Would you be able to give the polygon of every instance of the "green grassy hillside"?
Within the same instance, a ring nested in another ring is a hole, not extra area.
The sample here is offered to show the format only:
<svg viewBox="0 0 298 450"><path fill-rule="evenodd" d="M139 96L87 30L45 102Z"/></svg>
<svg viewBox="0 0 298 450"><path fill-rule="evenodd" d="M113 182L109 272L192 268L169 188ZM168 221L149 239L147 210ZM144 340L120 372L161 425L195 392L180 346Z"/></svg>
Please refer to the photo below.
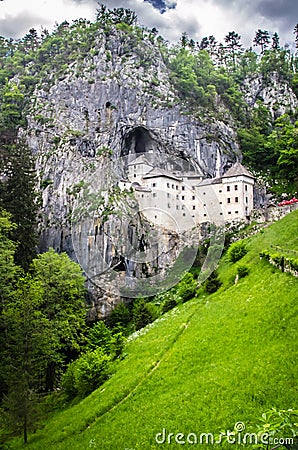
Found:
<svg viewBox="0 0 298 450"><path fill-rule="evenodd" d="M222 430L232 430L235 424L240 421L248 428L263 412L272 407L280 409L296 408L297 404L297 339L298 279L273 267L266 261L259 259L259 252L275 244L284 249L298 249L297 224L298 210L256 235L247 239L248 252L240 262L249 268L249 275L234 284L237 264L230 263L224 254L218 272L223 285L214 295L207 295L202 291L196 299L176 308L142 331L138 337L128 343L125 358L120 362L116 372L103 386L78 404L53 416L41 430L30 436L27 448L32 449L79 450L91 448L106 450L181 448L180 444L158 444L155 440L155 435L165 429L167 433L218 433ZM14 441L11 448L22 448L20 441ZM185 448L196 447L190 444L181 445ZM226 448L243 448L236 444ZM204 444L197 447L208 448Z"/></svg>

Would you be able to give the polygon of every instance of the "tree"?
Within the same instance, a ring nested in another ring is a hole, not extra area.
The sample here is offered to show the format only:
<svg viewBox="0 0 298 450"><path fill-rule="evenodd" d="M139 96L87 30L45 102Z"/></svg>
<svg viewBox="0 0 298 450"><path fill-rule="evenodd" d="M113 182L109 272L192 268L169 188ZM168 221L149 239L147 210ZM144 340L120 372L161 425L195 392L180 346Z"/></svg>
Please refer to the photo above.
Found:
<svg viewBox="0 0 298 450"><path fill-rule="evenodd" d="M255 37L253 41L255 46L260 46L261 48L261 53L263 54L268 45L270 41L270 36L268 31L266 30L264 30L258 29L256 33Z"/></svg>
<svg viewBox="0 0 298 450"><path fill-rule="evenodd" d="M279 50L280 48L279 40L279 36L277 32L275 32L272 37L272 49L275 50Z"/></svg>
<svg viewBox="0 0 298 450"><path fill-rule="evenodd" d="M33 279L41 284L44 294L41 309L51 324L51 333L55 338L56 344L55 351L50 361L48 361L45 385L46 390L53 390L59 374L58 372L63 368L64 364L78 356L85 341L84 334L86 330L85 319L86 312L84 279L81 268L64 253L58 255L52 248L49 251L38 256L31 264L30 269Z"/></svg>
<svg viewBox="0 0 298 450"><path fill-rule="evenodd" d="M157 313L155 309L153 304L146 303L144 299L140 298L141 299L137 299L134 305L133 310L133 319L136 329L137 330L138 330L144 327L155 320L157 317Z"/></svg>
<svg viewBox="0 0 298 450"><path fill-rule="evenodd" d="M243 47L240 43L241 36L236 33L233 31L228 33L229 34L225 36L225 41L230 52L232 57L233 69L235 72L236 64L236 57L237 51L238 51Z"/></svg>
<svg viewBox="0 0 298 450"><path fill-rule="evenodd" d="M288 190L293 193L297 192L298 188L298 177L297 173L298 161L298 122L292 123L288 115L284 115L276 120L274 129L268 137L267 144L267 150L275 154L277 161L277 177Z"/></svg>
<svg viewBox="0 0 298 450"><path fill-rule="evenodd" d="M16 225L11 222L11 214L4 210L0 210L0 313L7 299L10 296L19 271L19 268L15 265L14 260L14 256L16 249L16 243L11 240L10 236L14 229L15 229Z"/></svg>
<svg viewBox="0 0 298 450"><path fill-rule="evenodd" d="M295 41L296 47L298 50L298 23L297 23L294 29Z"/></svg>
<svg viewBox="0 0 298 450"><path fill-rule="evenodd" d="M180 39L181 46L182 48L186 48L189 42L188 34L185 32L183 32Z"/></svg>
<svg viewBox="0 0 298 450"><path fill-rule="evenodd" d="M13 240L18 243L15 253L15 262L27 270L33 258L36 254L36 248L37 240L36 227L38 206L38 196L36 188L36 176L33 157L28 146L24 141L18 140L14 140L13 142L2 146L0 152L2 159L0 166L0 172L2 176L0 183L0 206L11 213L12 219L16 226L12 234Z"/></svg>
<svg viewBox="0 0 298 450"><path fill-rule="evenodd" d="M43 298L43 292L41 284L28 277L19 279L17 288L14 292L13 298L5 303L1 317L1 344L2 375L6 384L7 390L3 403L7 421L13 431L23 431L24 443L27 443L28 430L36 425L38 396L48 359L51 358L54 337L51 333L50 323L41 310Z"/></svg>

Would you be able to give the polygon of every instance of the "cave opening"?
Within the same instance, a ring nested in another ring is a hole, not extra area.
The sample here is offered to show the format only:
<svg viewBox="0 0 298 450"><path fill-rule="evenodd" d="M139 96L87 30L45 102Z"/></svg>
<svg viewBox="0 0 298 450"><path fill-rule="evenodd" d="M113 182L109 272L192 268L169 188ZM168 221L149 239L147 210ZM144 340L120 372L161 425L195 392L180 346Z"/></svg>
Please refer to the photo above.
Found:
<svg viewBox="0 0 298 450"><path fill-rule="evenodd" d="M153 152L156 145L148 130L142 127L137 127L130 131L126 136L124 140L122 151L122 155L125 156L131 154L137 154L144 153Z"/></svg>

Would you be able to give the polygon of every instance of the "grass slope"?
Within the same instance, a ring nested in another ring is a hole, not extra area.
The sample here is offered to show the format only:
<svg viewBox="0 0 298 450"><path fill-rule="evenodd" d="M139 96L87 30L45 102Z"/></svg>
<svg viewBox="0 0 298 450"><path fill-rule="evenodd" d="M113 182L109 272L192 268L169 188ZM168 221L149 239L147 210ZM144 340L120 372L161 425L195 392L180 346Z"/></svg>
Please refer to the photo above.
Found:
<svg viewBox="0 0 298 450"><path fill-rule="evenodd" d="M275 244L286 249L298 249L297 228L298 210L247 240L248 253L240 262L250 267L249 275L235 284L236 264L231 264L224 255L220 263L219 272L223 285L217 293L207 296L202 292L199 298L182 305L161 318L142 335L127 345L127 356L119 365L117 372L99 389L78 404L53 416L41 430L30 436L29 449L81 450L91 448L106 450L182 448L176 443L160 445L155 442L155 435L165 428L167 432L197 433L209 432L218 433L222 430L232 430L235 423L241 421L247 425L268 408L294 408L297 400L297 305L298 279L274 268L259 258L259 252ZM14 441L12 448L22 448L20 441ZM241 447L232 444L233 450ZM184 448L194 447L187 443ZM207 445L198 445L203 449Z"/></svg>

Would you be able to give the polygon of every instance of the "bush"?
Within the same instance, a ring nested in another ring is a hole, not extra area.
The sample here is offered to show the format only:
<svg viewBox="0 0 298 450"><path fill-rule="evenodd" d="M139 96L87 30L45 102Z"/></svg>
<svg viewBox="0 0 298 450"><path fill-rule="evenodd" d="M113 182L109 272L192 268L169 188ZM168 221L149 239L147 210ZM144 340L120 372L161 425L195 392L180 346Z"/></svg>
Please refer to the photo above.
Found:
<svg viewBox="0 0 298 450"><path fill-rule="evenodd" d="M219 289L222 284L222 283L218 277L217 273L218 272L214 271L205 282L205 290L210 294L214 293L215 292Z"/></svg>
<svg viewBox="0 0 298 450"><path fill-rule="evenodd" d="M155 320L156 319L158 315L157 310L155 305L148 303L146 303L144 299L140 298L142 299L137 299L134 305L133 310L133 321L135 325L136 330L138 330L144 327Z"/></svg>
<svg viewBox="0 0 298 450"><path fill-rule="evenodd" d="M111 332L102 321L98 321L100 322L95 323L91 329L89 330L88 337L88 346L90 350L94 350L100 347L104 350L105 353L109 354L111 353L112 339L112 334Z"/></svg>
<svg viewBox="0 0 298 450"><path fill-rule="evenodd" d="M121 303L115 307L114 310L112 310L107 319L107 325L112 328L119 328L119 326L123 328L126 328L131 321L132 319L132 315L129 309L124 303Z"/></svg>
<svg viewBox="0 0 298 450"><path fill-rule="evenodd" d="M249 268L247 266L243 265L240 265L237 267L237 271L239 278L243 278L247 276L249 272Z"/></svg>
<svg viewBox="0 0 298 450"><path fill-rule="evenodd" d="M185 302L193 298L196 294L197 287L197 283L195 281L192 273L188 272L184 276L178 285L177 289L177 293L180 298L181 298L182 302Z"/></svg>
<svg viewBox="0 0 298 450"><path fill-rule="evenodd" d="M76 397L74 396L84 397L88 395L94 390L98 388L110 375L110 357L100 348L93 351L90 351L84 354L75 361L69 364L65 374L62 376L62 386L66 394L71 398Z"/></svg>
<svg viewBox="0 0 298 450"><path fill-rule="evenodd" d="M165 313L169 311L175 307L177 306L177 302L175 298L176 297L167 297L162 305L162 313Z"/></svg>
<svg viewBox="0 0 298 450"><path fill-rule="evenodd" d="M239 241L230 245L229 249L228 250L228 257L230 261L234 263L238 261L247 254L247 249L245 244L243 241Z"/></svg>

